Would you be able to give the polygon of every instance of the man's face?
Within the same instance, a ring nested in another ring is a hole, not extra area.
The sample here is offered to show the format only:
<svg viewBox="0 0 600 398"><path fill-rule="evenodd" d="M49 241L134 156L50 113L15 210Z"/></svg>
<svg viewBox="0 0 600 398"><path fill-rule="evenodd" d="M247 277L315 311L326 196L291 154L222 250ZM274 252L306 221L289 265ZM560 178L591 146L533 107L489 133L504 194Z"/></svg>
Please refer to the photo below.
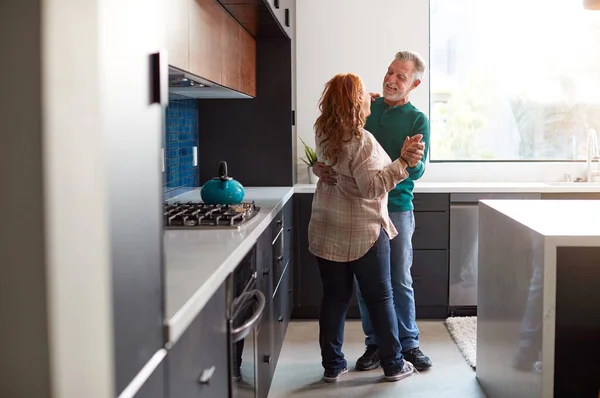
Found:
<svg viewBox="0 0 600 398"><path fill-rule="evenodd" d="M420 81L413 78L413 73L415 69L415 65L413 61L394 60L389 66L383 82L383 97L387 100L393 102L399 101L407 97L411 91L419 85Z"/></svg>

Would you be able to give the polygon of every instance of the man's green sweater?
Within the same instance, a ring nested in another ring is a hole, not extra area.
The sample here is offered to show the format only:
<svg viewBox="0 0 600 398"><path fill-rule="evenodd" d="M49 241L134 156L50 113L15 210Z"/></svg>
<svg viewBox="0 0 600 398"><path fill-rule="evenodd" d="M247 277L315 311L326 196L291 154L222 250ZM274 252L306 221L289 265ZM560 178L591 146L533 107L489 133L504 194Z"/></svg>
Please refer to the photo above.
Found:
<svg viewBox="0 0 600 398"><path fill-rule="evenodd" d="M403 105L390 107L384 102L384 98L378 97L371 105L371 115L367 118L365 129L374 135L374 136L393 160L399 158L402 146L406 137L422 133L425 145L423 159L413 168L408 167L409 177L400 183L389 193L388 210L392 212L408 211L413 210L413 197L414 181L419 179L424 174L425 164L428 154L430 139L430 132L429 121L426 115L420 111L409 102Z"/></svg>

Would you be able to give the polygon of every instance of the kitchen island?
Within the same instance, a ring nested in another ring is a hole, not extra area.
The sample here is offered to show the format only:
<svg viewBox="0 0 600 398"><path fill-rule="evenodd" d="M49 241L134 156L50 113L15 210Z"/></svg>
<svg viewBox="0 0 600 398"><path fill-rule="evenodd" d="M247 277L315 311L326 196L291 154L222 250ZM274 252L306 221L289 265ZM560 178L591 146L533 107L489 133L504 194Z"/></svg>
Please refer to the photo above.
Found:
<svg viewBox="0 0 600 398"><path fill-rule="evenodd" d="M600 282L600 201L509 200L481 201L479 208L478 330L477 335L477 378L488 397L545 397L597 397L600 389Z"/></svg>

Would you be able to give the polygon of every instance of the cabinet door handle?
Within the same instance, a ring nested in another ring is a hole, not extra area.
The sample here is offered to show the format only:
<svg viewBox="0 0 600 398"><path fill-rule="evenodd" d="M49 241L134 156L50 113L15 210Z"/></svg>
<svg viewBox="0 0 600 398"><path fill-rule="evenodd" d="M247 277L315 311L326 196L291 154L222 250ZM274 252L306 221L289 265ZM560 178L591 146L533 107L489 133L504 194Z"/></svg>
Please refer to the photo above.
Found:
<svg viewBox="0 0 600 398"><path fill-rule="evenodd" d="M203 370L198 379L198 383L201 384L208 384L214 373L216 369L214 365L212 367Z"/></svg>
<svg viewBox="0 0 600 398"><path fill-rule="evenodd" d="M168 104L168 62L166 52L151 53L150 58L151 80L150 84L151 88L150 97L150 104L159 104L165 108Z"/></svg>
<svg viewBox="0 0 600 398"><path fill-rule="evenodd" d="M271 355L269 354L265 354L263 358L263 362L266 363L270 364L271 360Z"/></svg>
<svg viewBox="0 0 600 398"><path fill-rule="evenodd" d="M281 226L283 222L283 221L284 220L280 219L276 221L277 226Z"/></svg>
<svg viewBox="0 0 600 398"><path fill-rule="evenodd" d="M283 322L284 318L283 316L279 316L278 321L278 322L282 323L280 322Z"/></svg>
<svg viewBox="0 0 600 398"><path fill-rule="evenodd" d="M268 269L263 270L263 275L268 275L270 271L270 268L266 268Z"/></svg>
<svg viewBox="0 0 600 398"><path fill-rule="evenodd" d="M277 261L280 263L282 263L283 259L283 255L277 257Z"/></svg>
<svg viewBox="0 0 600 398"><path fill-rule="evenodd" d="M285 10L285 23L286 27L290 27L290 11L287 7Z"/></svg>
<svg viewBox="0 0 600 398"><path fill-rule="evenodd" d="M279 9L280 5L279 4L279 0L274 0L274 7L277 9Z"/></svg>

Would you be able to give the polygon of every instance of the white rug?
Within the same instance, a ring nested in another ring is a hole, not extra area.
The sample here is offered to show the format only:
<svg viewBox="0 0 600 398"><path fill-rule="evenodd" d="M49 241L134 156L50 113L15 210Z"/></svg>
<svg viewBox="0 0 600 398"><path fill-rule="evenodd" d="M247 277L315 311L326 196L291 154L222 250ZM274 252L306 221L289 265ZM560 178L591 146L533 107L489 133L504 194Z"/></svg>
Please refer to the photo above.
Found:
<svg viewBox="0 0 600 398"><path fill-rule="evenodd" d="M476 367L476 352L477 330L477 319L476 315L471 317L451 317L446 320L445 324L456 344L468 364L474 368Z"/></svg>

